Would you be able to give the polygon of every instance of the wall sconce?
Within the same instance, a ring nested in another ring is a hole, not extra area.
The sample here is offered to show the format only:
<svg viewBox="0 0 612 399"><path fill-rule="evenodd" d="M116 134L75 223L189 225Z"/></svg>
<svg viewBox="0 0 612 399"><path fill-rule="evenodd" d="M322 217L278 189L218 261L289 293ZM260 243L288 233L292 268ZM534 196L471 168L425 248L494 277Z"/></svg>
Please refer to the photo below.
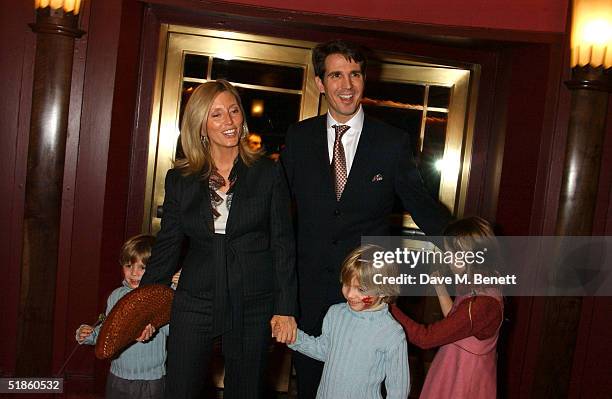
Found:
<svg viewBox="0 0 612 399"><path fill-rule="evenodd" d="M36 24L29 24L33 31L40 34L41 32L68 35L74 38L80 37L84 33L78 29L78 15L81 9L81 0L35 0L34 5L36 12Z"/></svg>
<svg viewBox="0 0 612 399"><path fill-rule="evenodd" d="M571 80L565 83L571 93L571 97L563 173L554 236L588 236L592 234L600 173L609 95L612 90L612 0L573 0L571 42ZM537 366L536 380L553 370L556 377L544 382L532 392L539 396L546 391L546 397L568 397L569 385L573 363L573 354L577 340L582 309L582 297L550 297L546 298L544 314L553 315L544 319L542 328L551 343L543 347ZM550 356L546 353L552 349L565 348L565 356ZM562 277L563 272L557 270L549 277L555 280Z"/></svg>
<svg viewBox="0 0 612 399"><path fill-rule="evenodd" d="M612 67L612 1L608 0L574 0L573 5L571 39L571 67L583 67L589 65L594 68L603 67L604 69Z"/></svg>
<svg viewBox="0 0 612 399"><path fill-rule="evenodd" d="M571 61L572 71L571 80L565 83L571 92L570 114L563 179L560 196L556 235L591 235L596 196L598 191L602 149L605 130L609 94L612 90L612 0L573 0L571 43Z"/></svg>
<svg viewBox="0 0 612 399"><path fill-rule="evenodd" d="M81 0L35 0L35 9L43 9L49 7L53 10L61 10L65 13L71 13L75 15L79 14L81 4Z"/></svg>

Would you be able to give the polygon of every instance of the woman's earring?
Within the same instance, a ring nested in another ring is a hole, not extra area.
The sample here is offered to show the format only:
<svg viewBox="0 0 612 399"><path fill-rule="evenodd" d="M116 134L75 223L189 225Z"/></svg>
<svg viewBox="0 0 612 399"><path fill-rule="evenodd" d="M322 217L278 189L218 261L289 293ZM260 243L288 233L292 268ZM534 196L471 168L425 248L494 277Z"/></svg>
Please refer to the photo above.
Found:
<svg viewBox="0 0 612 399"><path fill-rule="evenodd" d="M208 140L207 136L201 136L201 142L204 147L207 147L208 145Z"/></svg>

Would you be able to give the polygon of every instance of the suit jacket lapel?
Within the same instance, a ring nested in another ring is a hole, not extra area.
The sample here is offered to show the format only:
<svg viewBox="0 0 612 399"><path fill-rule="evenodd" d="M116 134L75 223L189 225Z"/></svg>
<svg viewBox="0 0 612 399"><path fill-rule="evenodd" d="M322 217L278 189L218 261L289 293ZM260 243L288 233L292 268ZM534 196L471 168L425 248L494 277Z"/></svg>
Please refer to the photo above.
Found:
<svg viewBox="0 0 612 399"><path fill-rule="evenodd" d="M212 213L211 197L210 195L209 188L208 179L204 180L198 180L200 187L200 219L203 223L203 230L207 231L211 234L214 233L214 223Z"/></svg>
<svg viewBox="0 0 612 399"><path fill-rule="evenodd" d="M341 197L341 201L345 200L345 198L350 197L358 184L358 182L365 177L370 168L371 155L375 147L374 138L375 140L375 134L369 126L369 118L365 114L362 130L356 152L343 193Z"/></svg>

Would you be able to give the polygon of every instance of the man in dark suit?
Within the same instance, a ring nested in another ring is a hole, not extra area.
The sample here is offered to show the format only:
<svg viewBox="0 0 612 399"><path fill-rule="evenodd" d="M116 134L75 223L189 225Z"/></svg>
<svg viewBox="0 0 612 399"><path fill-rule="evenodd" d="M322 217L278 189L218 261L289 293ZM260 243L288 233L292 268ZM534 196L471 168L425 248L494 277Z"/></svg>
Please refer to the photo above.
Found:
<svg viewBox="0 0 612 399"><path fill-rule="evenodd" d="M322 320L330 305L344 301L340 289L339 277L342 261L349 252L359 246L362 236L389 235L388 221L396 195L400 198L405 209L410 212L418 226L427 234L440 234L450 218L448 211L441 206L426 192L420 175L413 162L408 134L398 129L365 115L360 103L363 94L367 59L359 47L345 41L337 40L319 45L313 51L313 61L318 89L325 95L329 110L327 114L305 120L289 128L286 137L286 145L281 158L297 208L298 277L300 313L299 326L306 333L317 336L321 333ZM315 398L323 366L321 362L296 354L294 363L297 371L299 399Z"/></svg>

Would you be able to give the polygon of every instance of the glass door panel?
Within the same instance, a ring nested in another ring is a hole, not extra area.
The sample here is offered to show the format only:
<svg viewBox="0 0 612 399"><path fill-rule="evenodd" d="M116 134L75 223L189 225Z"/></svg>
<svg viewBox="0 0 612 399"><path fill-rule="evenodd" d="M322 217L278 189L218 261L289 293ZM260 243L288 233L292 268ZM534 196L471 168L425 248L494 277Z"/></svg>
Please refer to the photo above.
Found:
<svg viewBox="0 0 612 399"><path fill-rule="evenodd" d="M457 206L458 193L461 187L461 154L466 144L468 91L470 80L470 71L439 66L419 65L411 65L406 61L383 58L375 68L372 79L368 78L362 103L366 112L409 133L414 158L423 178L427 189L433 197L438 199L454 213L461 213ZM409 234L418 233L418 229L409 214L402 212L401 206L396 206L397 212L403 213L401 218L395 218L397 227L402 231Z"/></svg>

